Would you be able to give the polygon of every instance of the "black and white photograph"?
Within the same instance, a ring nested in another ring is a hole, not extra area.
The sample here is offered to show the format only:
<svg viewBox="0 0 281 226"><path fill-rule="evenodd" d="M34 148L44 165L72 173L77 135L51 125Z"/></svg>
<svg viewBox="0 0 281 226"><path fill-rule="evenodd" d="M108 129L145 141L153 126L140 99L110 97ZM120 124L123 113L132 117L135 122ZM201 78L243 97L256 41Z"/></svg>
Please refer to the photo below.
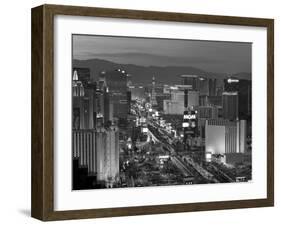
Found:
<svg viewBox="0 0 281 226"><path fill-rule="evenodd" d="M72 190L119 188L159 186L193 186L201 184L234 183L249 183L252 179L252 42L238 42L153 38L88 35L82 34L72 34L72 43L72 83Z"/></svg>

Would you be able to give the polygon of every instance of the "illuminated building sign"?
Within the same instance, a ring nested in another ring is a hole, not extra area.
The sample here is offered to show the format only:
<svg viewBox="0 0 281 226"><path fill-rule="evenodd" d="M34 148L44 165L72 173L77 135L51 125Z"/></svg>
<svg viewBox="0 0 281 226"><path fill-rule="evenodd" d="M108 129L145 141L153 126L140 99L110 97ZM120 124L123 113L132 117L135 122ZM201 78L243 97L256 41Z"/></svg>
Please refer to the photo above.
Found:
<svg viewBox="0 0 281 226"><path fill-rule="evenodd" d="M186 119L190 119L188 120L192 119L196 119L196 115L194 114L190 115L192 114L187 114L189 115L183 115L185 116L182 118Z"/></svg>
<svg viewBox="0 0 281 226"><path fill-rule="evenodd" d="M187 122L183 122L182 125L183 128L186 128L190 126L191 125Z"/></svg>
<svg viewBox="0 0 281 226"><path fill-rule="evenodd" d="M185 137L189 134L193 136L194 136L196 132L197 122L197 118L196 111L192 110L187 110L189 111L184 111L182 127L184 130L184 137L187 138Z"/></svg>
<svg viewBox="0 0 281 226"><path fill-rule="evenodd" d="M102 118L103 116L103 114L102 113L98 113L96 117L98 118Z"/></svg>
<svg viewBox="0 0 281 226"><path fill-rule="evenodd" d="M159 155L159 159L167 159L171 157L168 155Z"/></svg>
<svg viewBox="0 0 281 226"><path fill-rule="evenodd" d="M207 162L211 162L212 157L212 153L210 152L206 152L205 157L205 158Z"/></svg>
<svg viewBox="0 0 281 226"><path fill-rule="evenodd" d="M142 128L142 132L145 133L149 132L148 131L148 128Z"/></svg>
<svg viewBox="0 0 281 226"><path fill-rule="evenodd" d="M226 81L229 83L238 83L240 81L237 79L233 79L230 78Z"/></svg>

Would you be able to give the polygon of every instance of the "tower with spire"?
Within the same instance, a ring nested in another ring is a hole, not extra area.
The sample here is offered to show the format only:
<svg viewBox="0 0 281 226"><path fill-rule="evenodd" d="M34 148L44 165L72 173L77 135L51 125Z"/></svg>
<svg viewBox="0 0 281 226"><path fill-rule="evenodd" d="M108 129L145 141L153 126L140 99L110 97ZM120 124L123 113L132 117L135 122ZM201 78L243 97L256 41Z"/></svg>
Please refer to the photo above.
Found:
<svg viewBox="0 0 281 226"><path fill-rule="evenodd" d="M152 106L156 106L157 104L156 98L155 85L155 78L153 75L152 80L152 87L151 92L150 103Z"/></svg>

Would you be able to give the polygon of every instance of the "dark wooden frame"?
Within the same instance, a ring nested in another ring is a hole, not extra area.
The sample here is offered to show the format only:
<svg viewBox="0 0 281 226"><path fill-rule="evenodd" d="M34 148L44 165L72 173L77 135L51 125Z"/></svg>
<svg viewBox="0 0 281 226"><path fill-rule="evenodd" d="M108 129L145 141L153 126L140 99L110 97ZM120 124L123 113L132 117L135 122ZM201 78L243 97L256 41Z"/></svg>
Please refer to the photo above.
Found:
<svg viewBox="0 0 281 226"><path fill-rule="evenodd" d="M32 9L32 189L31 212L32 217L45 221L56 220L107 217L181 212L257 207L274 206L274 19L269 19L204 15L130 10L119 9L97 8L69 6L51 5L43 5ZM189 22L231 25L254 26L267 28L267 198L262 199L231 201L208 202L202 203L186 203L165 205L111 208L79 210L63 211L54 211L53 170L53 112L54 108L53 103L53 65L54 67L53 58L54 15L63 15L86 16L136 19L166 21Z"/></svg>

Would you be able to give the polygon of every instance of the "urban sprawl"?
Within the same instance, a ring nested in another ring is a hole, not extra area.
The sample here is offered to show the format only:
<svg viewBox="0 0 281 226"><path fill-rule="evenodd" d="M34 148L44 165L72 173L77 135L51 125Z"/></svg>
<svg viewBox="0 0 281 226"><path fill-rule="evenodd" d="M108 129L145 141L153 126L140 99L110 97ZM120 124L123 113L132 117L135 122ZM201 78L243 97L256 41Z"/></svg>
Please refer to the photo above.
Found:
<svg viewBox="0 0 281 226"><path fill-rule="evenodd" d="M178 75L178 84L163 84L152 75L149 83L138 84L132 83L132 76L121 68L114 70L100 72L96 79L92 79L88 68L73 68L72 81L72 126L73 190L85 189L133 187L219 183L242 182L250 181L252 176L251 155L251 81L230 76L222 78L192 75Z"/></svg>

